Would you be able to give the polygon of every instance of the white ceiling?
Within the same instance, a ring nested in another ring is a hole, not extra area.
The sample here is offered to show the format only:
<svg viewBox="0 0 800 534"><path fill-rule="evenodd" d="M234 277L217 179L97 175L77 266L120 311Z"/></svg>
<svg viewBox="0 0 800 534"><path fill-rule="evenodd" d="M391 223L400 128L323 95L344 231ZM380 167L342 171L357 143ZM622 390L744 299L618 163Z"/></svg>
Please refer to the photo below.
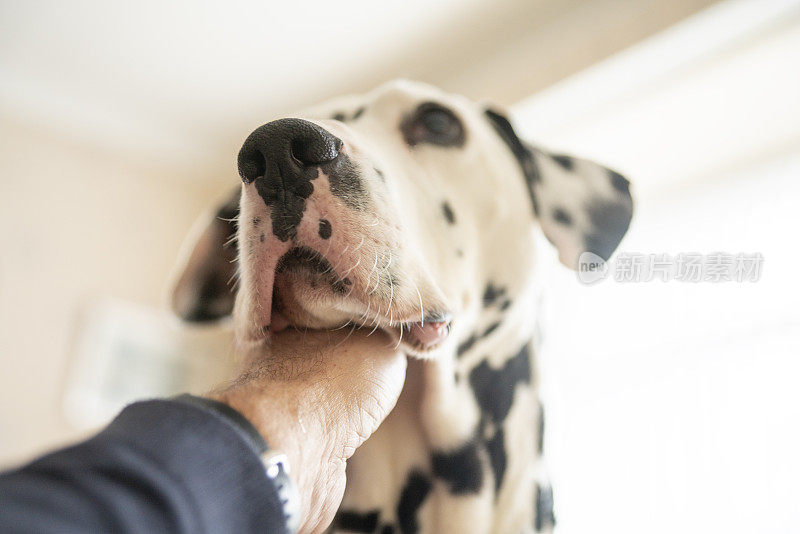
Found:
<svg viewBox="0 0 800 534"><path fill-rule="evenodd" d="M531 139L610 164L634 179L639 199L644 193L662 201L665 194L685 194L688 184L720 179L744 167L756 165L783 152L793 153L800 149L800 107L796 105L800 82L800 0L724 1L677 25L536 94L512 108L519 130Z"/></svg>
<svg viewBox="0 0 800 534"><path fill-rule="evenodd" d="M467 11L482 0L371 2L344 0L334 2L260 2L255 0L170 2L151 0L127 3L96 0L62 1L61 0L0 3L0 87L5 101L31 117L61 121L113 131L132 131L146 137L155 135L159 144L199 128L208 130L221 123L228 123L244 108L248 112L305 100L303 92L313 97L335 88L339 81L348 76L358 77L360 68L382 57L393 57L409 40L420 39L451 17L454 9Z"/></svg>
<svg viewBox="0 0 800 534"><path fill-rule="evenodd" d="M456 0L381 2L359 0L274 2L247 0L141 1L130 3L96 0L0 2L0 116L142 159L150 164L199 169L231 169L235 147L251 128L278 114L338 93L364 90L398 75L422 79L474 97L489 97L502 104L512 103L700 9L714 0Z"/></svg>
<svg viewBox="0 0 800 534"><path fill-rule="evenodd" d="M483 0L407 0L401 3L342 0L335 2L260 2L255 0L170 2L151 0L128 3L91 0L67 1L3 2L0 53L4 82L36 85L58 95L77 100L93 101L111 106L123 102L137 113L154 113L163 117L196 118L200 109L221 116L234 111L242 101L296 100L298 88L308 87L311 94L348 74L357 76L360 68L378 58L392 57L409 42L444 24L456 8L467 11Z"/></svg>

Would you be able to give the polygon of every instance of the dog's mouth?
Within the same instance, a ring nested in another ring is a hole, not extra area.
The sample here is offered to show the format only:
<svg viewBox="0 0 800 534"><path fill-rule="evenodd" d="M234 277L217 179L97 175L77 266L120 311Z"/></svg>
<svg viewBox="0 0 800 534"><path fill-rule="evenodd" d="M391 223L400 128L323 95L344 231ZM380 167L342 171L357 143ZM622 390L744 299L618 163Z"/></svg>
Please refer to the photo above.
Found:
<svg viewBox="0 0 800 534"><path fill-rule="evenodd" d="M269 292L271 296L269 309L266 317L262 317L261 335L266 341L270 336L289 328L304 329L320 329L355 328L386 331L400 345L412 354L423 355L440 347L449 336L451 325L451 314L446 311L429 312L422 316L419 310L415 310L413 315L404 316L401 310L383 310L376 314L369 295L357 287L345 273L340 273L325 256L308 247L296 246L291 248L280 257L274 268L274 275L262 278L273 283L270 288L266 283L259 288L262 294Z"/></svg>

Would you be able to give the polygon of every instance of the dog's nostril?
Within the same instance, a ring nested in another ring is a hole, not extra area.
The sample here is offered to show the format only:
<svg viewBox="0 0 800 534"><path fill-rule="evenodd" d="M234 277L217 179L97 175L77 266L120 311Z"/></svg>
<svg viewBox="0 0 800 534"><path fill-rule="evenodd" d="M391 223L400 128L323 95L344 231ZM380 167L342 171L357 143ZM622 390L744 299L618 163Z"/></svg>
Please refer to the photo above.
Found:
<svg viewBox="0 0 800 534"><path fill-rule="evenodd" d="M330 135L310 135L306 136L299 136L292 139L290 147L292 157L305 166L311 166L326 163L333 160L337 157L342 146L342 141L337 137Z"/></svg>
<svg viewBox="0 0 800 534"><path fill-rule="evenodd" d="M312 167L331 162L338 157L343 144L339 138L312 122L294 118L276 120L261 126L252 132L245 141L238 155L238 165L240 176L245 183L251 183L261 176L281 179L271 181L271 187L284 187L279 184L291 183L303 177L304 167Z"/></svg>
<svg viewBox="0 0 800 534"><path fill-rule="evenodd" d="M247 183L250 183L260 176L264 176L266 172L266 162L265 158L261 152L256 149L240 155L238 164L240 177Z"/></svg>

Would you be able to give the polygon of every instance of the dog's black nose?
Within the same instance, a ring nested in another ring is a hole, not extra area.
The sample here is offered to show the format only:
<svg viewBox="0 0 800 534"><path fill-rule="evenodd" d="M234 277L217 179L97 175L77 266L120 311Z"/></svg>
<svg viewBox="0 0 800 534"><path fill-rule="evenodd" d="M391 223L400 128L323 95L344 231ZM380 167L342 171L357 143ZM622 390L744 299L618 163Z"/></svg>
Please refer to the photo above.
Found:
<svg viewBox="0 0 800 534"><path fill-rule="evenodd" d="M295 237L306 207L306 201L314 191L313 181L319 176L319 166L327 173L333 172L329 166L335 166L342 144L340 139L313 123L305 120L292 118L273 121L260 127L250 134L241 149L238 158L238 167L241 178L247 184L253 183L258 194L270 209L273 233L283 242Z"/></svg>
<svg viewBox="0 0 800 534"><path fill-rule="evenodd" d="M342 146L342 141L324 129L309 121L293 118L274 120L258 128L250 134L244 143L238 155L238 168L240 176L245 183L250 183L260 177L279 177L281 180L268 180L286 185L299 179L304 175L307 168L330 162L337 157Z"/></svg>

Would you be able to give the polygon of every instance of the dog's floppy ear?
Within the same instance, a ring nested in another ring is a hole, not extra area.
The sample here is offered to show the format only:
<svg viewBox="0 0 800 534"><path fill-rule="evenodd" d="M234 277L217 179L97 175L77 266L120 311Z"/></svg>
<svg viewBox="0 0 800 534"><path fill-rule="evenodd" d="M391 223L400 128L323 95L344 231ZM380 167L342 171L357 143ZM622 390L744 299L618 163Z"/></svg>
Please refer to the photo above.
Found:
<svg viewBox="0 0 800 534"><path fill-rule="evenodd" d="M173 287L171 298L171 305L175 314L184 320L192 322L205 322L217 320L230 315L233 309L235 295L231 284L235 274L237 250L235 239L236 223L239 211L240 190L238 189L219 205L215 211L204 216L196 223L193 231L188 238L182 253L183 262L179 267L177 280Z"/></svg>
<svg viewBox="0 0 800 534"><path fill-rule="evenodd" d="M560 261L569 268L577 269L579 256L588 250L607 261L624 236L629 226L633 211L633 204L628 180L615 171L590 161L547 151L524 142L518 137L507 117L493 109L485 109L485 115L519 162L521 166L531 197L534 211L547 238L557 248Z"/></svg>

